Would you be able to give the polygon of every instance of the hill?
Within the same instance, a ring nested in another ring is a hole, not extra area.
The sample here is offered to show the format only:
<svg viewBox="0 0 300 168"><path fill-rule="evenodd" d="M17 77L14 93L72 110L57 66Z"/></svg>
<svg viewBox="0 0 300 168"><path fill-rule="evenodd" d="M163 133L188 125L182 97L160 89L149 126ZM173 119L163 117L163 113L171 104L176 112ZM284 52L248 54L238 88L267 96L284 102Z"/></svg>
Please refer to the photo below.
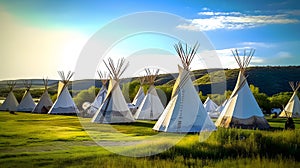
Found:
<svg viewBox="0 0 300 168"><path fill-rule="evenodd" d="M276 67L266 66L268 67L251 67L247 69L246 74L248 83L260 88L260 92L265 93L270 96L277 93L284 92L288 92L292 91L288 83L290 81L300 81L300 66ZM238 69L225 69L226 82L222 76L223 71L214 71L208 74L207 73L193 82L202 91L204 95L210 93L212 83L215 85L219 85L220 88L222 85L226 84L226 90L233 90L236 82L239 71Z"/></svg>
<svg viewBox="0 0 300 168"><path fill-rule="evenodd" d="M290 92L291 89L288 83L290 81L300 81L300 66L267 66L265 67L249 67L246 72L248 83L260 88L260 92L265 93L270 96L277 93L284 92ZM236 82L239 69L211 69L207 70L197 70L192 72L192 76L194 83L204 95L210 94L212 85L214 89L214 93L218 93L223 94L224 90L233 90ZM73 87L75 93L79 90L87 89L92 86L101 87L101 83L99 80L89 79L84 80L79 80L71 82L69 86L70 91ZM162 74L158 76L155 85L158 86L160 85L172 87L178 75L177 72L173 74ZM32 89L43 89L43 83L42 79L32 79ZM7 81L0 81L0 96L5 97L7 93ZM49 80L50 90L56 90L57 86L57 80ZM23 79L18 79L16 89L23 89ZM125 83L130 82L135 80L135 78L131 79L124 79L120 82Z"/></svg>

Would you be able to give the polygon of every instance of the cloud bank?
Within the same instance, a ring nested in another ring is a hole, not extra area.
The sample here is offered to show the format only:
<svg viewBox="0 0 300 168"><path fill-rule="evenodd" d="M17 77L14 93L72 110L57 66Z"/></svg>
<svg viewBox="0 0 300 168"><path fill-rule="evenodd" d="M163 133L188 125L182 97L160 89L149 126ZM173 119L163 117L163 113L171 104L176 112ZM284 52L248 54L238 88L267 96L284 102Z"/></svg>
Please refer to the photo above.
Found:
<svg viewBox="0 0 300 168"><path fill-rule="evenodd" d="M206 9L202 12L198 13L199 18L191 19L185 21L187 22L177 26L177 28L182 29L194 31L209 31L221 29L230 30L234 30L247 29L259 27L268 25L277 24L292 24L299 23L299 20L291 17L291 13L293 12L297 14L299 12L291 11L287 11L279 13L273 14L266 12L265 14L261 11L257 11L251 14L238 12L219 12L209 11Z"/></svg>

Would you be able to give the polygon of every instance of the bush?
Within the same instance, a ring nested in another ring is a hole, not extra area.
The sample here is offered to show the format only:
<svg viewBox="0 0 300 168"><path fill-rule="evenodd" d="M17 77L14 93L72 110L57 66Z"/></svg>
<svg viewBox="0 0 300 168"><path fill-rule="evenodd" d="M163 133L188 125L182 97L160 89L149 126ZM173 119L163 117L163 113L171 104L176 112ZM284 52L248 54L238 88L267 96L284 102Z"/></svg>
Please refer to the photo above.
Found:
<svg viewBox="0 0 300 168"><path fill-rule="evenodd" d="M91 87L87 90L83 90L78 93L74 98L74 101L77 106L79 110L82 110L82 105L84 102L88 102L92 103L94 100L96 96L99 91L99 89L94 86Z"/></svg>

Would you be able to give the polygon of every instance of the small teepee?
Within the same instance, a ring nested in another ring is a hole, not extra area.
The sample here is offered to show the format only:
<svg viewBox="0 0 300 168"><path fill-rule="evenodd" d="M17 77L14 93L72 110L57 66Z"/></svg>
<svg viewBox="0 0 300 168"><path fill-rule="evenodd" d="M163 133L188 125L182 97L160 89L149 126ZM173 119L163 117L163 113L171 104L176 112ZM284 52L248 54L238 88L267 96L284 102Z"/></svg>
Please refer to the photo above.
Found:
<svg viewBox="0 0 300 168"><path fill-rule="evenodd" d="M148 90L146 95L141 103L141 104L134 116L135 119L144 120L157 120L160 116L164 110L164 107L158 95L154 85L154 82L159 72L159 69L158 69L154 72L153 70L153 72L149 69L145 69L147 76L145 76L146 80L149 84L150 86Z"/></svg>
<svg viewBox="0 0 300 168"><path fill-rule="evenodd" d="M71 114L75 114L79 113L78 109L73 100L68 90L68 85L70 81L70 80L74 73L73 74L70 70L67 75L66 77L63 71L58 71L59 74L62 80L60 82L58 86L58 95L57 99L54 103L50 110L49 110L48 114L67 114L67 115Z"/></svg>
<svg viewBox="0 0 300 168"><path fill-rule="evenodd" d="M212 100L208 97L207 98L203 105L204 105L205 110L208 112L214 112L218 107L218 105Z"/></svg>
<svg viewBox="0 0 300 168"><path fill-rule="evenodd" d="M118 60L117 64L115 65L112 59L110 58L109 57L108 62L103 61L110 73L110 79L106 97L105 97L104 101L98 110L95 114L92 119L92 122L97 123L128 123L133 122L135 121L128 107L126 102L119 85L121 75L122 75L127 68L129 64L130 63L125 63L125 59L123 58Z"/></svg>
<svg viewBox="0 0 300 168"><path fill-rule="evenodd" d="M35 108L36 104L34 102L30 93L30 89L32 85L31 80L30 82L25 80L24 83L24 87L25 85L26 90L22 99L18 107L17 106L17 111L26 112L33 112L31 111Z"/></svg>
<svg viewBox="0 0 300 168"><path fill-rule="evenodd" d="M299 82L293 83L295 82L289 82L290 85L293 91L293 95L292 96L283 110L280 114L279 117L285 117L300 118L300 104L299 97L297 95L298 90L300 86L300 84Z"/></svg>
<svg viewBox="0 0 300 168"><path fill-rule="evenodd" d="M253 95L250 89L245 76L244 75L247 66L248 66L255 51L254 49L249 50L251 51L244 50L244 56L240 57L237 50L232 51L234 57L240 68L240 70L235 88L234 89L223 110L220 115L215 124L219 127L226 127L224 128L230 127L247 128L256 129L254 128L263 129L267 129L270 127Z"/></svg>
<svg viewBox="0 0 300 168"><path fill-rule="evenodd" d="M91 104L88 110L87 109L88 116L93 117L94 115L97 111L103 102L105 98L107 93L107 89L106 85L108 80L108 74L105 72L98 71L98 74L102 83L102 86L99 92L92 103Z"/></svg>
<svg viewBox="0 0 300 168"><path fill-rule="evenodd" d="M15 80L13 83L13 81L9 81L8 83L7 81L7 84L9 88L9 93L2 105L0 107L0 111L16 111L19 104L16 98L13 93L13 90L16 84Z"/></svg>
<svg viewBox="0 0 300 168"><path fill-rule="evenodd" d="M195 88L193 85L190 74L190 69L189 67L197 51L199 45L196 43L193 48L189 48L186 44L185 49L180 42L175 47L176 51L181 60L184 67L178 66L179 70L179 75L174 85L171 98L167 106L153 128L154 130L159 131L170 132L183 133L192 132L211 131L216 129L214 124L206 112Z"/></svg>
<svg viewBox="0 0 300 168"><path fill-rule="evenodd" d="M140 84L140 86L138 91L131 104L135 106L137 108L139 108L141 103L142 103L143 99L144 99L145 95L144 91L143 86L145 79L145 77L141 77L139 78Z"/></svg>
<svg viewBox="0 0 300 168"><path fill-rule="evenodd" d="M32 112L33 113L47 114L51 107L52 107L53 103L48 93L48 86L47 88L48 83L48 79L43 79L45 89L38 103Z"/></svg>
<svg viewBox="0 0 300 168"><path fill-rule="evenodd" d="M218 118L220 114L221 113L216 111L216 110L218 107L218 106L213 100L208 97L207 98L203 105L205 110L206 110L208 114L210 117L211 118Z"/></svg>

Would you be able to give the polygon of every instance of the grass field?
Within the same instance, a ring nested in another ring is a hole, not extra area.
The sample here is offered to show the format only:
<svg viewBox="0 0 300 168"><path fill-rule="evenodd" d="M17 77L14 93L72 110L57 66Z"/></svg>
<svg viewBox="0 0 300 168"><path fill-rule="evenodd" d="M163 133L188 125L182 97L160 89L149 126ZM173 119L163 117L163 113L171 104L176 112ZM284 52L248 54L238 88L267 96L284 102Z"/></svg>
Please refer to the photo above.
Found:
<svg viewBox="0 0 300 168"><path fill-rule="evenodd" d="M300 119L295 120L296 124L296 130L283 130L285 119L268 119L271 126L276 128L269 131L230 129L219 129L211 134L211 135L205 142L199 142L199 134L190 134L183 137L180 135L160 134L151 130L155 122L151 121L141 121L128 125L111 125L91 124L88 119L79 119L74 116L45 115L22 113L18 113L14 115L7 112L0 112L0 167L255 167L300 167ZM119 146L107 145L111 147L104 148L96 144L91 137L105 141L126 142L132 141L132 139L141 141L154 137L155 143L151 149L141 146L119 148ZM116 151L125 155L133 151L140 152L154 152L165 147L169 149L161 153L151 156L137 157L126 157L110 151ZM178 137L183 138L174 146L170 145L175 142ZM100 127L102 132L97 134ZM90 129L87 133L84 128Z"/></svg>

